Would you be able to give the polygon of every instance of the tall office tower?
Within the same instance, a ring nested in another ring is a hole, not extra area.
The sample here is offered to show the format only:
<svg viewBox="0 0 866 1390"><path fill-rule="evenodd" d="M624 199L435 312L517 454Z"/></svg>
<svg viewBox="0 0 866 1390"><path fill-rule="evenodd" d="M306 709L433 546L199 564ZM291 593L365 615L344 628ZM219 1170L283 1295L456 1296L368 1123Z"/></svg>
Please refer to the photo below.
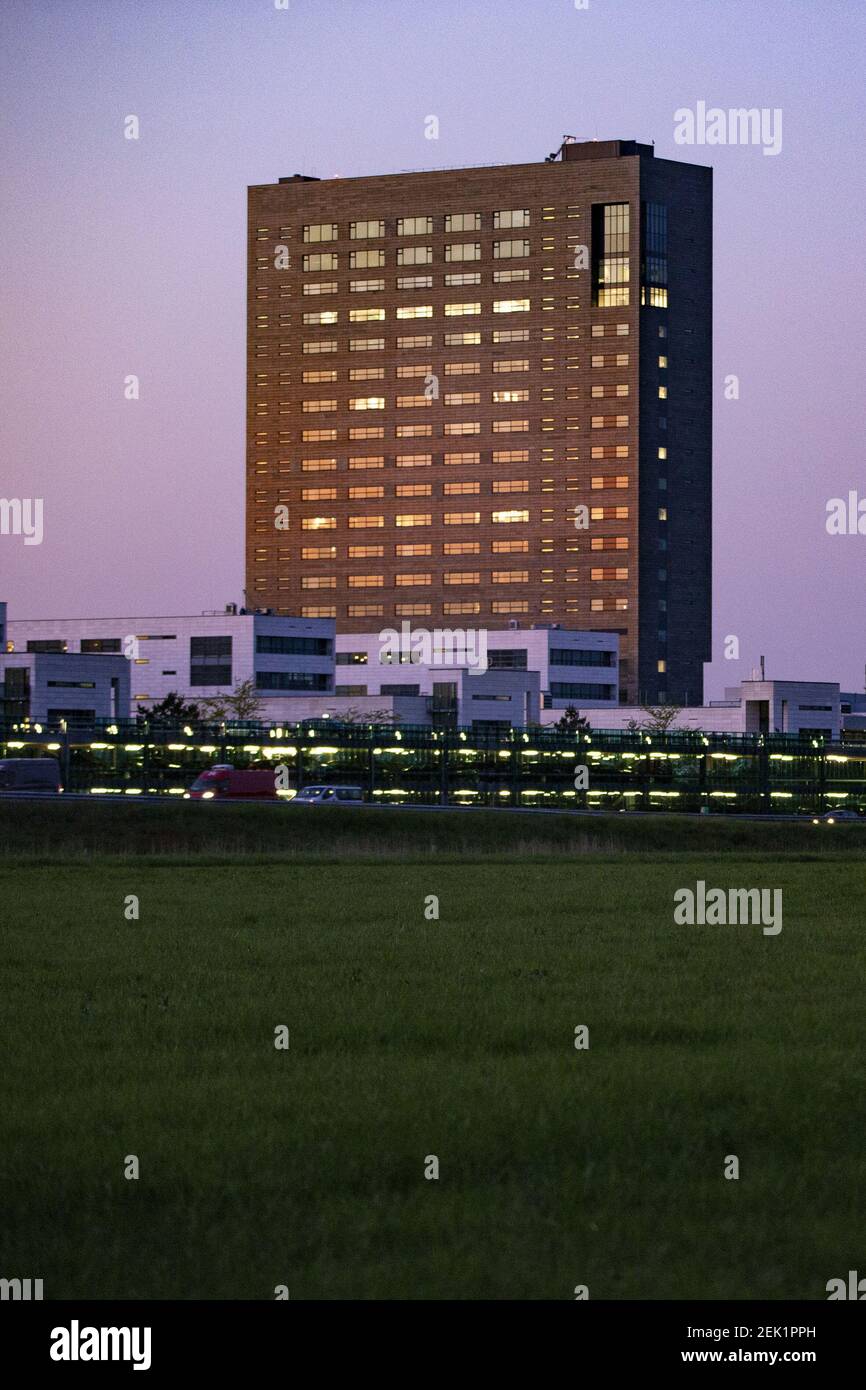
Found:
<svg viewBox="0 0 866 1390"><path fill-rule="evenodd" d="M700 703L703 662L710 659L711 531L711 170L654 157L653 148L630 141L566 142L538 163L323 180L298 175L249 189L247 605L336 620L339 632L398 626L490 628L550 623L618 632L620 637L622 701Z"/></svg>

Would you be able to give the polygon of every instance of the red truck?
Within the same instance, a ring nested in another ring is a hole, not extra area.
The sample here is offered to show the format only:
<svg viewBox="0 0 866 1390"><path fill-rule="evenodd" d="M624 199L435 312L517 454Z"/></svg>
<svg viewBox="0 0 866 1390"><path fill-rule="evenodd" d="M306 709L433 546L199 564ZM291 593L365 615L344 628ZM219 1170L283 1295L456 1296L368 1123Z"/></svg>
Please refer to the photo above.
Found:
<svg viewBox="0 0 866 1390"><path fill-rule="evenodd" d="M218 765L198 775L187 794L189 799L277 800L275 769L269 768L259 768L239 770L230 765Z"/></svg>

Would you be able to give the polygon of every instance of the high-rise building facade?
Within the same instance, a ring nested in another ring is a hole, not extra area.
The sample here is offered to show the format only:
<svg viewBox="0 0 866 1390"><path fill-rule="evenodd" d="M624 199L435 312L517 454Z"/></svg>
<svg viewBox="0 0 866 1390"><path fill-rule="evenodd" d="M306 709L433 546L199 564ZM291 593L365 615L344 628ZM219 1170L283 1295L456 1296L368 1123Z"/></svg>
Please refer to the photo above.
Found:
<svg viewBox="0 0 866 1390"><path fill-rule="evenodd" d="M296 176L249 189L247 606L336 621L338 631L364 632L409 620L423 627L502 627L552 623L619 633L622 701L701 703L703 662L710 659L712 175L708 168L655 158L651 147L625 141L570 142L540 163L325 180Z"/></svg>

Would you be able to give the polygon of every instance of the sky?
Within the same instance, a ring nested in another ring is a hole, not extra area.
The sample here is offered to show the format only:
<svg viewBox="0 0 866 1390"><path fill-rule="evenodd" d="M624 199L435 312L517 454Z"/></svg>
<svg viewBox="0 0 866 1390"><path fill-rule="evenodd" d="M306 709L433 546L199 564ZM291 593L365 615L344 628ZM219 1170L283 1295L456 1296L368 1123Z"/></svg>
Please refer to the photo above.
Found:
<svg viewBox="0 0 866 1390"><path fill-rule="evenodd" d="M716 699L766 657L767 676L864 686L866 535L827 533L827 504L852 492L864 500L864 83L866 8L856 0L590 0L586 8L559 0L3 0L0 20L0 498L43 498L43 543L0 534L0 594L13 618L192 614L243 600L246 187L298 172L328 177L543 159L567 135L654 141L657 156L711 164L715 170L714 429L714 655L704 694ZM747 145L685 147L675 143L675 111L707 107L781 109L782 148L774 156ZM123 137L128 115L139 118L139 139ZM125 379L139 377L139 399L126 399ZM428 115L439 118L439 139L425 139Z"/></svg>

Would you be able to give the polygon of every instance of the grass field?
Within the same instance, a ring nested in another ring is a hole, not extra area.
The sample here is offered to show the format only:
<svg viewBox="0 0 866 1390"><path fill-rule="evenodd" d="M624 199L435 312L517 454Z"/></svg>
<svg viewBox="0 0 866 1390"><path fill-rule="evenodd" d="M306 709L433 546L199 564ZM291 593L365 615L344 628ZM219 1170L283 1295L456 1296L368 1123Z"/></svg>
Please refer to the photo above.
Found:
<svg viewBox="0 0 866 1390"><path fill-rule="evenodd" d="M81 844L43 864L8 857L0 869L4 924L3 1211L0 1275L44 1278L46 1297L272 1298L278 1284L299 1298L571 1298L578 1283L594 1298L825 1298L826 1280L862 1266L866 1201L862 1048L865 880L860 861L825 836L814 859L746 852L673 854L549 853L545 858L473 858L315 859L326 824L313 810L307 856L227 861L97 857L81 863ZM675 926L672 893L701 877L714 886L776 886L784 891L784 930L766 937L759 926ZM440 920L425 919L425 897L439 896ZM424 1179L426 1156L439 1157L439 1181ZM140 920L125 920L124 899L138 896ZM722 1175L729 1154L740 1158L739 1181ZM140 1179L124 1179L125 1157L138 1156ZM289 1026L289 1050L274 1048L274 1029ZM589 1027L589 1049L574 1049L576 1026Z"/></svg>

